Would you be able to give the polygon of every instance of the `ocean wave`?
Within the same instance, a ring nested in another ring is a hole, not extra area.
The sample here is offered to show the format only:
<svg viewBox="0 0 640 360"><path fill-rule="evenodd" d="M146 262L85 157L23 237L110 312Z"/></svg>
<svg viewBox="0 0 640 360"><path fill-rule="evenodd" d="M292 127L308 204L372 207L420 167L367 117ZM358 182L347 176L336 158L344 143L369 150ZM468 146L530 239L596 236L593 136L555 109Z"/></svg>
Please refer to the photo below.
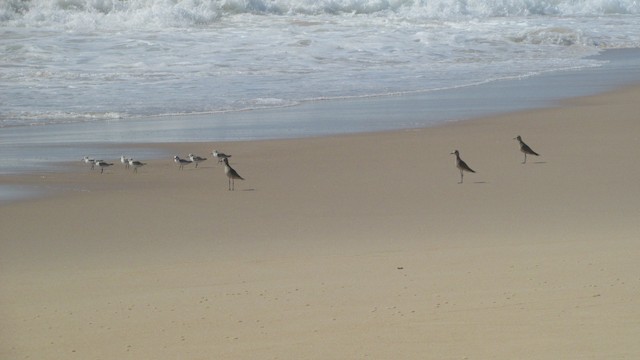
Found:
<svg viewBox="0 0 640 360"><path fill-rule="evenodd" d="M201 26L213 23L219 18L219 5L217 1L203 0L172 1L134 0L47 0L39 1L7 0L0 3L0 26L4 23L10 23L15 26L57 27L62 26L66 29L79 30L86 29L104 29L136 26L144 28L181 27Z"/></svg>
<svg viewBox="0 0 640 360"><path fill-rule="evenodd" d="M63 26L68 29L80 29L88 27L104 28L126 26L138 26L147 28L162 27L199 27L213 24L225 17L238 14L289 15L354 15L363 14L421 19L455 20L461 18L474 18L528 16L595 16L617 14L640 15L640 3L636 0L43 0L39 1L5 0L0 3L0 27L4 23L26 26Z"/></svg>
<svg viewBox="0 0 640 360"><path fill-rule="evenodd" d="M605 49L640 47L637 15L638 3L628 0L207 0L0 0L0 94L3 104L0 114L0 127L66 122L116 121L148 116L204 114L293 106L303 102L389 96L449 88L574 66L585 67L598 61L584 58ZM580 12L585 16L562 15ZM600 15L609 12L626 15Z"/></svg>
<svg viewBox="0 0 640 360"><path fill-rule="evenodd" d="M205 110L198 110L186 109L171 111L143 112L142 113L109 111L103 112L37 111L0 114L0 128L27 126L36 126L93 122L128 121L139 119L144 119L183 116L196 116L243 112L299 106L303 104L328 101L342 101L423 94L459 89L470 88L495 82L514 80L520 80L536 76L555 72L581 69L602 66L601 62L591 62L580 65L568 66L552 69L533 71L516 75L503 76L454 84L445 85L438 87L419 88L411 90L405 90L383 91L350 95L318 96L304 97L296 100L276 98L256 98L239 100L232 104Z"/></svg>
<svg viewBox="0 0 640 360"><path fill-rule="evenodd" d="M0 114L0 128L20 126L39 126L57 124L78 123L98 121L120 120L126 117L126 114L115 112L106 112L102 113L92 112L86 112L82 113L74 112L52 111L48 112L34 112L12 113Z"/></svg>

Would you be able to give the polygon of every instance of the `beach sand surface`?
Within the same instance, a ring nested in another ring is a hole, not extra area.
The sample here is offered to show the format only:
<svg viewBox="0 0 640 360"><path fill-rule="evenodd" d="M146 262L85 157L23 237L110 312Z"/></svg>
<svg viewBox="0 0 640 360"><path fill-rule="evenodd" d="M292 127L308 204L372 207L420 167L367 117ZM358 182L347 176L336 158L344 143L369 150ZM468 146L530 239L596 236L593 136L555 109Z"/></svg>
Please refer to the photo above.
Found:
<svg viewBox="0 0 640 360"><path fill-rule="evenodd" d="M276 141L168 144L157 145L184 157L191 152L210 157L206 162L179 170L171 158L150 161L135 174L118 163L101 173L73 163L66 172L1 177L0 183L32 186L49 191L46 196L0 205L0 359L615 359L640 358L640 165L640 86L605 94L565 101L557 107L413 130ZM233 154L230 163L246 180L235 182L236 191L228 191L224 167L209 156L213 149ZM457 150L476 173L466 174L461 185L452 150ZM514 139L518 135L542 156L528 157L526 165Z"/></svg>

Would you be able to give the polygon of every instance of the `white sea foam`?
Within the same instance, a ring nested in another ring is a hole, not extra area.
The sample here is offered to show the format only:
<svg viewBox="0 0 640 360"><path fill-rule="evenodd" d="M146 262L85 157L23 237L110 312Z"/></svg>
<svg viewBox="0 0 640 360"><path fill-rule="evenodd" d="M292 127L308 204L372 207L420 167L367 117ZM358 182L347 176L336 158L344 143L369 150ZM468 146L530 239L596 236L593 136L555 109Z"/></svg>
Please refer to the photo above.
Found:
<svg viewBox="0 0 640 360"><path fill-rule="evenodd" d="M440 90L570 68L598 66L597 62L586 57L604 49L640 47L640 3L635 0L220 0L2 0L0 8L0 127L78 121L92 121L172 114L209 113L291 105L313 100L361 97Z"/></svg>

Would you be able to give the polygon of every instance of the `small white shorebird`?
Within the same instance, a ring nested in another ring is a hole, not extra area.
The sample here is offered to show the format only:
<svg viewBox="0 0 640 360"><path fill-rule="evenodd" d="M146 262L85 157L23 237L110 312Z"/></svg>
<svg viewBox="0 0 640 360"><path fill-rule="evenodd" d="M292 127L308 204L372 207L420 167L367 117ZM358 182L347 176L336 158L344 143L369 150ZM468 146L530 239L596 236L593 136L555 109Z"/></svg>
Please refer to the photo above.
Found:
<svg viewBox="0 0 640 360"><path fill-rule="evenodd" d="M231 168L228 162L228 159L225 157L223 161L225 165L225 173L228 178L228 190L234 190L234 181L235 179L244 180L244 178L239 175L233 168Z"/></svg>
<svg viewBox="0 0 640 360"><path fill-rule="evenodd" d="M129 158L131 159L128 159L128 165L133 167L134 169L134 173L137 173L138 168L143 166L147 164L145 163L143 163L137 160L132 159L134 158Z"/></svg>
<svg viewBox="0 0 640 360"><path fill-rule="evenodd" d="M451 154L456 156L456 167L460 170L460 174L461 178L459 184L463 183L463 172L465 171L474 173L476 172L472 169L460 158L458 149L451 153Z"/></svg>
<svg viewBox="0 0 640 360"><path fill-rule="evenodd" d="M223 160L231 157L231 155L228 155L224 153L221 153L216 150L215 149L212 153L213 156L218 159L218 163L222 162Z"/></svg>
<svg viewBox="0 0 640 360"><path fill-rule="evenodd" d="M179 169L182 170L183 170L184 165L188 165L192 163L192 161L191 160L183 159L178 156L174 156L174 162L175 162L179 165Z"/></svg>
<svg viewBox="0 0 640 360"><path fill-rule="evenodd" d="M527 159L527 155L531 155L538 156L540 155L534 151L522 140L521 136L518 135L514 140L518 140L520 145L520 151L525 154L524 155L524 160L521 164L525 164Z"/></svg>
<svg viewBox="0 0 640 360"><path fill-rule="evenodd" d="M91 165L91 170L93 170L96 163L97 162L103 160L96 160L87 156L86 156L81 160L84 162Z"/></svg>
<svg viewBox="0 0 640 360"><path fill-rule="evenodd" d="M113 163L109 163L101 160L96 160L95 163L95 165L99 166L101 169L101 175L104 171L104 168L108 167L113 165Z"/></svg>
<svg viewBox="0 0 640 360"><path fill-rule="evenodd" d="M123 154L120 159L121 163L126 166L124 167L127 169L128 169L130 165L129 162L130 159L126 157Z"/></svg>
<svg viewBox="0 0 640 360"><path fill-rule="evenodd" d="M195 162L195 167L197 168L199 163L207 160L207 158L204 158L193 154L189 154L189 159L193 162Z"/></svg>

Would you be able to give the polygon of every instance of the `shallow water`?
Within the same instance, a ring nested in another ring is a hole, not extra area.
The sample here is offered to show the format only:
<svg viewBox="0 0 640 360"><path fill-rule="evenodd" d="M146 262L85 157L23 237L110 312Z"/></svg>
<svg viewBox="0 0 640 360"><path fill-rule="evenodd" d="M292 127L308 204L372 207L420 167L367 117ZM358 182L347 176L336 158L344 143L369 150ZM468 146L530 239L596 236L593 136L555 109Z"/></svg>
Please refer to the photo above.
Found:
<svg viewBox="0 0 640 360"><path fill-rule="evenodd" d="M14 185L0 185L0 205L5 205L17 201L36 197L40 195L46 193L44 189L32 186Z"/></svg>
<svg viewBox="0 0 640 360"><path fill-rule="evenodd" d="M635 0L531 0L523 1L439 0L419 1L336 0L318 1L296 0L191 0L187 1L111 0L55 0L37 1L7 0L0 2L0 127L75 122L133 121L137 119L190 114L210 114L298 105L325 99L347 99L441 91L571 69L585 69L603 65L602 61L588 57L604 50L640 47L640 4Z"/></svg>
<svg viewBox="0 0 640 360"><path fill-rule="evenodd" d="M116 162L121 155L132 156L142 160L172 155L150 148L143 149L126 147L126 143L195 142L213 142L228 141L291 138L424 127L486 115L551 106L560 99L599 93L629 84L640 83L640 50L609 50L598 57L598 61L603 63L601 67L578 70L556 72L538 76L492 82L476 86L452 89L444 91L422 92L393 96L368 97L359 99L314 101L288 107L199 115L166 116L119 120L8 127L0 129L0 174L63 170L60 163L78 161L86 155Z"/></svg>
<svg viewBox="0 0 640 360"><path fill-rule="evenodd" d="M557 99L594 93L638 80L638 51L623 50L640 48L640 5L636 0L480 1L441 0L425 1L330 0L324 1L290 0L247 1L191 0L187 1L111 0L36 1L6 0L0 3L0 174L57 170L60 162L77 161L85 155L110 159L125 155L146 158L165 155L146 149L113 148L113 144L179 141L215 141L284 138L419 127L500 112L544 106Z"/></svg>

